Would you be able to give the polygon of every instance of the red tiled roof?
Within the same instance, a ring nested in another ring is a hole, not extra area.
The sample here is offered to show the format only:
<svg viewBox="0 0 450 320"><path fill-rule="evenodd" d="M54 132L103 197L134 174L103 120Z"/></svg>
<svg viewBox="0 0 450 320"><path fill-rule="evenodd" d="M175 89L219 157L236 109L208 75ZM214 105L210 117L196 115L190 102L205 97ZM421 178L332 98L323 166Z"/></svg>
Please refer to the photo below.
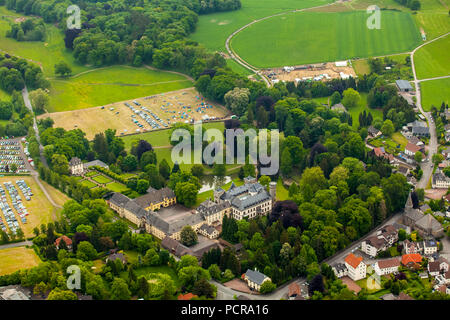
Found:
<svg viewBox="0 0 450 320"><path fill-rule="evenodd" d="M189 293L185 294L186 295L181 294L178 296L178 300L192 300L190 299L198 297L197 295L190 293Z"/></svg>
<svg viewBox="0 0 450 320"><path fill-rule="evenodd" d="M357 257L352 253L351 253L345 258L345 262L347 263L354 268L357 268L363 260L363 258L361 257Z"/></svg>
<svg viewBox="0 0 450 320"><path fill-rule="evenodd" d="M73 245L72 244L72 240L66 236L64 235L60 237L55 240L55 243L58 248L61 240L62 239L63 239L67 246Z"/></svg>
<svg viewBox="0 0 450 320"><path fill-rule="evenodd" d="M379 157L384 156L384 152L378 147L374 147L376 148L373 148L373 150L376 156Z"/></svg>
<svg viewBox="0 0 450 320"><path fill-rule="evenodd" d="M407 150L411 152L415 153L420 150L420 147L414 144L410 143L408 143L405 148Z"/></svg>
<svg viewBox="0 0 450 320"><path fill-rule="evenodd" d="M422 256L419 254L406 254L402 256L402 264L406 266L409 263L420 263L422 260Z"/></svg>
<svg viewBox="0 0 450 320"><path fill-rule="evenodd" d="M296 283L295 282L293 283L289 286L289 297L294 296L292 295L297 295L297 296L301 295L301 291L300 286Z"/></svg>

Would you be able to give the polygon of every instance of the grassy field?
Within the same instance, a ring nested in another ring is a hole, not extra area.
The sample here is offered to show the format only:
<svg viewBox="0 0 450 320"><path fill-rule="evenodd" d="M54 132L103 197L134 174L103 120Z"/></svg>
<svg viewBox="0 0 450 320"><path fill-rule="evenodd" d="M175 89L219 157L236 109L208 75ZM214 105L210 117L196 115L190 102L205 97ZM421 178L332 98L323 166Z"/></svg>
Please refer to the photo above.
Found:
<svg viewBox="0 0 450 320"><path fill-rule="evenodd" d="M0 275L10 274L18 270L24 269L28 269L37 266L41 262L39 257L35 253L32 249L29 249L25 247L17 247L13 248L4 249L0 250Z"/></svg>
<svg viewBox="0 0 450 320"><path fill-rule="evenodd" d="M29 213L27 217L27 223L23 224L21 220L18 219L19 224L26 237L30 237L33 236L33 229L40 226L42 224L46 224L58 218L61 209L54 207L47 198L42 190L31 176L5 176L0 178L0 182L3 186L3 182L12 182L21 195L22 193L16 184L15 180L23 179L31 189L33 193L30 201L24 200L23 204L27 209ZM58 204L61 205L69 199L67 197L59 191L53 188L48 188L53 200ZM13 208L10 197L7 192L7 199L11 208ZM17 219L18 217L15 209L13 209ZM22 197L24 199L23 194Z"/></svg>
<svg viewBox="0 0 450 320"><path fill-rule="evenodd" d="M374 120L377 119L383 119L383 111L380 109L373 109L368 107L367 104L367 94L360 94L361 97L359 106L356 108L348 109L348 111L352 117L353 120L352 127L356 129L359 127L359 114L365 110L367 114L369 111L372 115Z"/></svg>
<svg viewBox="0 0 450 320"><path fill-rule="evenodd" d="M426 45L415 52L414 61L418 78L421 79L450 75L450 36L447 36L436 41Z"/></svg>
<svg viewBox="0 0 450 320"><path fill-rule="evenodd" d="M450 102L450 90L447 89L450 88L450 77L445 79L434 80L428 81L420 82L421 90L422 106L425 111L430 111L432 105L438 108L441 106L442 102L449 104Z"/></svg>
<svg viewBox="0 0 450 320"><path fill-rule="evenodd" d="M1 89L0 90L0 101L9 101L11 99L11 95Z"/></svg>
<svg viewBox="0 0 450 320"><path fill-rule="evenodd" d="M199 19L196 30L190 37L190 39L197 41L209 49L216 51L216 50L225 52L225 41L229 35L241 27L256 19L277 13L284 12L294 9L300 9L327 4L332 2L332 0L266 0L262 1L258 0L241 0L242 6L239 10L235 11L216 13L199 16Z"/></svg>
<svg viewBox="0 0 450 320"><path fill-rule="evenodd" d="M122 138L125 144L125 149L130 150L132 143L136 141L143 140L147 141L154 147L166 146L170 146L170 129L155 131L139 134L123 136ZM224 122L212 122L210 123L204 123L203 126L207 129L213 128L218 129L222 131L224 130Z"/></svg>
<svg viewBox="0 0 450 320"><path fill-rule="evenodd" d="M143 68L135 68L127 66L113 66L108 68L99 69L74 77L64 80L55 79L51 80L50 103L49 112L54 112L74 110L109 104L118 101L122 101L169 91L173 91L193 86L192 82L183 76L161 71L156 71Z"/></svg>
<svg viewBox="0 0 450 320"><path fill-rule="evenodd" d="M368 62L367 59L360 59L352 61L352 64L354 68L356 74L360 76L367 74L370 74L370 67Z"/></svg>
<svg viewBox="0 0 450 320"><path fill-rule="evenodd" d="M47 37L45 42L39 41L27 41L19 42L11 38L6 38L6 34L7 30L10 30L10 22L14 21L14 17L20 17L22 16L12 11L7 10L4 6L0 6L0 49L12 54L38 62L43 68L45 75L50 76L54 76L54 64L60 61L64 61L69 64L74 74L90 69L88 67L78 64L75 60L71 52L65 48L64 39L64 34L53 25L46 24L46 29Z"/></svg>
<svg viewBox="0 0 450 320"><path fill-rule="evenodd" d="M126 186L122 184L117 182L114 182L109 184L105 187L108 189L115 192L122 192L128 189Z"/></svg>
<svg viewBox="0 0 450 320"><path fill-rule="evenodd" d="M82 180L81 183L84 187L85 186L89 188L92 188L98 185L96 185L96 184L88 180Z"/></svg>
<svg viewBox="0 0 450 320"><path fill-rule="evenodd" d="M411 15L405 12L387 11L383 12L383 18L380 30L375 29L371 30L366 27L367 13L363 11L353 11L351 12L325 13L307 12L293 13L271 18L253 25L236 35L232 42L233 49L245 60L256 67L269 67L339 60L358 57L374 56L409 51L421 43L419 31Z"/></svg>

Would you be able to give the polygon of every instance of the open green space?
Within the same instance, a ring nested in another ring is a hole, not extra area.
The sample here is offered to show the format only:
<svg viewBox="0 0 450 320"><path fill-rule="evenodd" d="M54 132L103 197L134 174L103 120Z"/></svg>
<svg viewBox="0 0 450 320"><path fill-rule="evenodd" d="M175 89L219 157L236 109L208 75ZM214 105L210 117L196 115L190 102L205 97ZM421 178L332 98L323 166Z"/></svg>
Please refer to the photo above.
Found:
<svg viewBox="0 0 450 320"><path fill-rule="evenodd" d="M96 186L96 184L88 180L83 180L82 179L81 184L89 188L92 188Z"/></svg>
<svg viewBox="0 0 450 320"><path fill-rule="evenodd" d="M450 75L450 35L445 37L428 44L424 46L415 52L414 57L414 61L417 75L418 79L423 79L442 76Z"/></svg>
<svg viewBox="0 0 450 320"><path fill-rule="evenodd" d="M256 19L262 18L274 14L289 11L293 9L300 9L323 5L333 2L332 0L245 0L241 0L242 5L241 9L234 11L209 14L199 16L199 19L196 30L189 38L202 44L209 49L226 52L225 43L228 36L238 29Z"/></svg>
<svg viewBox="0 0 450 320"><path fill-rule="evenodd" d="M402 136L399 132L392 134L392 137L381 136L373 139L369 139L368 142L371 145L375 147L384 147L385 151L388 153L396 155L400 152L403 151L407 143L408 142L406 138Z"/></svg>
<svg viewBox="0 0 450 320"><path fill-rule="evenodd" d="M11 95L4 91L5 90L0 89L0 101L9 101L11 99Z"/></svg>
<svg viewBox="0 0 450 320"><path fill-rule="evenodd" d="M122 137L125 144L125 149L130 150L132 143L141 140L145 140L149 142L153 147L170 146L170 129L152 131L144 133L132 135L127 135ZM202 124L205 129L218 129L221 131L223 131L225 127L223 122L211 122L209 123L204 123Z"/></svg>
<svg viewBox="0 0 450 320"><path fill-rule="evenodd" d="M367 15L366 11L351 11L330 13L309 12L291 13L271 18L255 24L237 34L232 41L232 48L245 60L256 67L270 67L339 60L360 57L367 57L409 51L418 46L422 42L419 31L410 13L397 11L383 11L383 17L381 29L368 29L366 25Z"/></svg>
<svg viewBox="0 0 450 320"><path fill-rule="evenodd" d="M95 176L99 174L97 171L89 171L91 172L87 172L85 175L85 176L90 177Z"/></svg>
<svg viewBox="0 0 450 320"><path fill-rule="evenodd" d="M155 266L153 267L142 267L134 269L135 272L137 277L144 276L148 279L150 279L152 274L160 273L169 275L171 277L175 284L178 289L181 285L180 281L174 269L171 268L167 266ZM128 271L125 271L121 272L120 277L127 281L128 277Z"/></svg>
<svg viewBox="0 0 450 320"><path fill-rule="evenodd" d="M353 108L347 110L350 115L351 115L353 120L352 127L357 129L359 126L359 114L365 110L368 115L369 111L371 113L374 120L377 119L383 119L383 111L380 109L373 109L368 107L367 102L367 94L362 93L364 94L360 94L361 99L359 104L357 107Z"/></svg>
<svg viewBox="0 0 450 320"><path fill-rule="evenodd" d="M64 61L69 64L74 74L90 69L88 67L78 64L70 51L65 48L64 39L64 34L55 26L50 24L46 24L46 39L44 42L40 41L17 41L11 38L6 38L6 33L10 28L10 23L14 23L14 19L23 16L12 11L7 10L4 6L0 6L0 49L11 54L35 61L40 63L43 68L44 74L48 76L54 76L54 64L60 61Z"/></svg>
<svg viewBox="0 0 450 320"><path fill-rule="evenodd" d="M113 180L105 176L101 175L98 175L94 177L91 179L99 183L103 184L108 183L113 181Z"/></svg>
<svg viewBox="0 0 450 320"><path fill-rule="evenodd" d="M120 183L116 182L112 182L114 183L110 183L105 187L108 189L114 192L123 192L127 190L128 188L124 185Z"/></svg>
<svg viewBox="0 0 450 320"><path fill-rule="evenodd" d="M438 108L441 106L442 102L449 104L450 102L450 90L447 88L450 88L450 78L441 79L426 81L420 83L421 91L422 106L425 111L430 111L433 105Z"/></svg>
<svg viewBox="0 0 450 320"><path fill-rule="evenodd" d="M191 87L193 83L184 76L161 71L157 71L144 68L135 68L128 66L114 66L95 70L67 79L55 79L51 80L50 102L49 112L54 112L74 110L104 105L120 101Z"/></svg>

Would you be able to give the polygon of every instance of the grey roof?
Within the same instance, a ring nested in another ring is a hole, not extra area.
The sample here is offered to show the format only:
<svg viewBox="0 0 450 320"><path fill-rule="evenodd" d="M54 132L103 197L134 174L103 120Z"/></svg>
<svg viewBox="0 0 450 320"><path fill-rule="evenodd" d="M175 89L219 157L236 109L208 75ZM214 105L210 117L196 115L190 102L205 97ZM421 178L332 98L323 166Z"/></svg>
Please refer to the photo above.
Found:
<svg viewBox="0 0 450 320"><path fill-rule="evenodd" d="M377 236L374 236L367 238L365 241L372 246L378 249L382 248L385 244L385 240L382 238L378 238Z"/></svg>
<svg viewBox="0 0 450 320"><path fill-rule="evenodd" d="M433 183L435 183L439 181L444 181L444 182L449 180L449 178L441 172L439 171L437 171L437 172L433 174L432 179L433 179Z"/></svg>
<svg viewBox="0 0 450 320"><path fill-rule="evenodd" d="M73 166L78 165L82 163L81 159L80 159L77 157L72 157L68 164L70 165L68 166Z"/></svg>
<svg viewBox="0 0 450 320"><path fill-rule="evenodd" d="M164 201L165 198L174 198L175 194L173 190L169 188L165 187L163 188L158 190L154 189L150 192L146 194L135 199L136 202L141 206L145 208L151 206L149 205L159 203L163 201Z"/></svg>
<svg viewBox="0 0 450 320"><path fill-rule="evenodd" d="M225 201L218 204L208 199L201 203L197 209L197 211L205 217L215 214L224 210L225 209L230 207L230 203L229 201Z"/></svg>
<svg viewBox="0 0 450 320"><path fill-rule="evenodd" d="M413 221L415 222L419 220L423 217L423 214L417 209L409 209L405 212L405 216L409 218Z"/></svg>
<svg viewBox="0 0 450 320"><path fill-rule="evenodd" d="M169 237L170 236L166 236L161 242L161 246L165 249L179 257L180 257L187 254L193 255L193 252L187 247L182 244L178 241Z"/></svg>
<svg viewBox="0 0 450 320"><path fill-rule="evenodd" d="M333 265L332 268L336 269L336 270L338 273L342 271L346 271L347 269L346 265L342 263L337 263Z"/></svg>
<svg viewBox="0 0 450 320"><path fill-rule="evenodd" d="M410 85L409 81L405 80L396 80L396 83L398 87L402 90L409 89L407 90L411 90L412 88L411 83Z"/></svg>
<svg viewBox="0 0 450 320"><path fill-rule="evenodd" d="M422 229L426 229L434 231L438 231L438 230L442 229L442 225L430 214L427 214L416 222L416 226L418 226L422 228Z"/></svg>
<svg viewBox="0 0 450 320"><path fill-rule="evenodd" d="M122 207L124 207L127 203L131 201L131 199L121 193L115 192L109 200L109 201L115 205Z"/></svg>
<svg viewBox="0 0 450 320"><path fill-rule="evenodd" d="M238 197L234 198L231 203L233 207L235 207L241 211L242 211L258 204L261 203L265 202L271 199L271 197L267 191L263 190L262 190L255 195Z"/></svg>
<svg viewBox="0 0 450 320"><path fill-rule="evenodd" d="M331 107L331 110L336 111L341 111L346 112L347 110L343 104L339 103L334 105Z"/></svg>
<svg viewBox="0 0 450 320"><path fill-rule="evenodd" d="M259 285L261 285L266 278L268 278L267 276L259 272L259 271L248 269L245 274L250 281Z"/></svg>
<svg viewBox="0 0 450 320"><path fill-rule="evenodd" d="M379 133L381 131L376 128L372 126L369 126L368 129L368 133L372 135L375 135Z"/></svg>
<svg viewBox="0 0 450 320"><path fill-rule="evenodd" d="M420 206L419 210L420 209L423 213L424 212L429 209L431 209L429 205L425 203L424 205Z"/></svg>
<svg viewBox="0 0 450 320"><path fill-rule="evenodd" d="M258 193L259 190L265 190L265 188L259 183L245 184L241 186L237 187L235 185L233 181L228 191L225 192L221 197L222 200L230 200L237 196L242 195L246 193Z"/></svg>
<svg viewBox="0 0 450 320"><path fill-rule="evenodd" d="M206 232L207 234L211 235L216 231L217 231L214 227L206 224L203 224L200 228L200 230L202 230Z"/></svg>
<svg viewBox="0 0 450 320"><path fill-rule="evenodd" d="M146 216L147 212L147 211L140 206L133 200L125 204L124 208L132 213L137 217L141 219L142 218Z"/></svg>
<svg viewBox="0 0 450 320"><path fill-rule="evenodd" d="M415 134L429 134L429 129L428 127L414 126L412 128L412 133Z"/></svg>
<svg viewBox="0 0 450 320"><path fill-rule="evenodd" d="M168 235L171 235L182 230L185 226L189 225L191 226L196 225L203 221L203 217L199 214L193 214L187 215L180 219L175 221L168 222L161 218L158 213L154 212L148 212L145 216L146 220L150 225L154 226Z"/></svg>
<svg viewBox="0 0 450 320"><path fill-rule="evenodd" d="M108 168L108 165L103 162L100 160L94 160L83 164L83 167L86 168L93 166L99 166L104 168Z"/></svg>
<svg viewBox="0 0 450 320"><path fill-rule="evenodd" d="M412 122L407 124L408 127L427 127L427 125L425 121L419 120L415 120Z"/></svg>

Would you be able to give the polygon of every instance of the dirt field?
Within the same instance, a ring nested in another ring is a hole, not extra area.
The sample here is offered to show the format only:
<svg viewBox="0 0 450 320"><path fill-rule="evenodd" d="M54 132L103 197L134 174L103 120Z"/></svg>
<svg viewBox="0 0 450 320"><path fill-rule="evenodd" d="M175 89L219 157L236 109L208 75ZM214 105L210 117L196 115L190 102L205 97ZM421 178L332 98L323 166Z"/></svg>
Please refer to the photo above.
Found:
<svg viewBox="0 0 450 320"><path fill-rule="evenodd" d="M61 127L67 130L78 128L82 130L86 133L88 139L93 139L96 133L102 132L109 128L117 130L117 135L122 135L153 130L151 126L138 115L134 118L144 127L141 128L131 120L134 113L123 103L127 102L138 110L142 108L132 102L136 101L157 115L170 126L172 124L176 122L194 121L211 118L221 118L227 116L227 110L223 107L215 105L207 101L193 88L189 88L180 90L137 99L118 102L101 107L97 107L78 110L45 114L38 117L39 118L51 117L55 122L55 127Z"/></svg>
<svg viewBox="0 0 450 320"><path fill-rule="evenodd" d="M350 290L356 293L357 294L360 290L361 292L361 287L354 281L347 276L341 278L342 281L349 289Z"/></svg>
<svg viewBox="0 0 450 320"><path fill-rule="evenodd" d="M57 218L61 210L55 207L51 204L33 178L29 176L5 176L0 178L0 183L6 192L6 197L9 204L15 214L20 226L26 237L33 236L33 229L36 227L40 227L41 224L51 222ZM8 181L13 183L21 196L23 204L29 213L27 217L27 223L23 224L19 217L15 208L13 207L10 196L3 183ZM23 179L31 189L33 195L30 201L25 200L22 192L15 182L18 180ZM61 204L65 202L68 198L59 191L53 188L52 190L48 190L56 203ZM5 222L5 219L2 212L0 210L0 215Z"/></svg>
<svg viewBox="0 0 450 320"><path fill-rule="evenodd" d="M320 64L300 66L296 66L295 68L303 68L287 72L282 69L284 68L267 69L262 72L267 75L274 72L276 76L271 79L278 79L282 81L296 81L296 79L310 78L311 80L315 77L326 74L331 79L340 78L340 72L344 72L343 73L351 76L356 79L356 74L352 66L337 67L334 63L327 63L325 64ZM323 81L327 80L326 79L325 75L322 80ZM303 69L304 66L307 69Z"/></svg>
<svg viewBox="0 0 450 320"><path fill-rule="evenodd" d="M246 293L254 294L258 294L259 293L255 291L251 291L250 289L245 282L239 279L234 279L230 281L224 283L224 286L231 288L234 290Z"/></svg>
<svg viewBox="0 0 450 320"><path fill-rule="evenodd" d="M31 268L37 266L40 262L39 258L32 249L29 249L25 247L18 247L5 249L0 250L0 275L10 274L18 270Z"/></svg>

